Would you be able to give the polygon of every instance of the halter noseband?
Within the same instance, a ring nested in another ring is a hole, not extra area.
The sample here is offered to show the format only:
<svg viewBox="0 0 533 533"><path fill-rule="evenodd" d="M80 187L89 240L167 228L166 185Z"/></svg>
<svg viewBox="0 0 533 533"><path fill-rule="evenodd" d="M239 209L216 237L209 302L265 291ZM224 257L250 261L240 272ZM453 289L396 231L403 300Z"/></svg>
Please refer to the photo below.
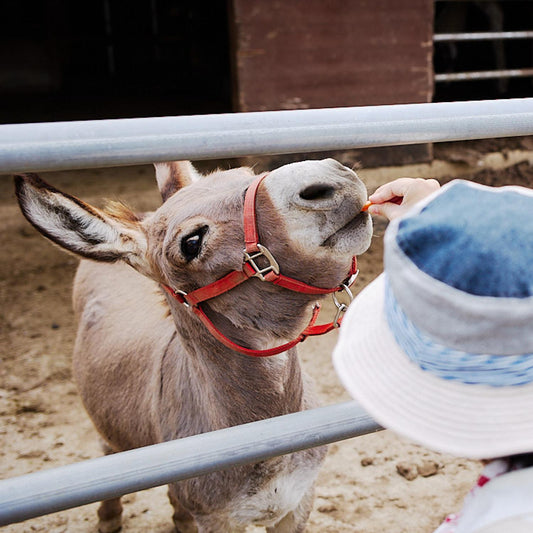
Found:
<svg viewBox="0 0 533 533"><path fill-rule="evenodd" d="M340 326L342 319L342 315L347 309L347 305L338 301L335 293L345 291L351 302L353 298L350 288L353 284L358 274L356 257L352 257L352 265L348 278L338 286L331 288L324 288L313 286L281 274L278 263L267 248L259 243L259 239L256 220L255 203L257 191L261 182L268 174L261 175L251 184L246 193L243 212L245 244L243 270L235 270L212 283L188 293L173 289L165 284L161 284L163 289L171 296L179 302L190 308L199 318L214 337L227 347L238 352L251 356L262 357L275 355L288 350L304 340L309 336L322 335ZM317 295L333 293L333 299L337 312L333 322L319 325L315 325L321 306L316 302L309 324L298 337L280 346L263 350L254 350L236 344L227 337L216 327L203 310L200 305L204 301L214 298L236 287L245 281L253 277L272 283L292 291ZM260 267L256 261L263 256L268 262L268 266Z"/></svg>

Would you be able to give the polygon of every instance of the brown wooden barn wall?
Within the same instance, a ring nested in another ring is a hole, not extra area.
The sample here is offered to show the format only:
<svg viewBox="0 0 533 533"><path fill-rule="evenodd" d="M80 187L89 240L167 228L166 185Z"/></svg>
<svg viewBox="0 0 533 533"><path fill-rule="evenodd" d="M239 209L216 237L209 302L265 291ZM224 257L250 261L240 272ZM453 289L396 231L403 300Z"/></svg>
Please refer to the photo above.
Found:
<svg viewBox="0 0 533 533"><path fill-rule="evenodd" d="M251 111L428 102L432 100L432 62L433 0L232 0L232 22L234 73L234 106L237 111ZM429 148L425 147L410 147L401 159L429 159Z"/></svg>

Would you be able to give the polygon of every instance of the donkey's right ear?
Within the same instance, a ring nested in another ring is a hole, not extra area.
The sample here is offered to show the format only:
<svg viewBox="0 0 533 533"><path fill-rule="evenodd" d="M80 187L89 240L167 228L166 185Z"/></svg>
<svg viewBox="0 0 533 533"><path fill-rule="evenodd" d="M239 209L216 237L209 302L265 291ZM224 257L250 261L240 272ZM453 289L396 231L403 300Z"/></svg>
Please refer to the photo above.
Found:
<svg viewBox="0 0 533 533"><path fill-rule="evenodd" d="M175 161L169 162L154 163L156 173L156 177L158 185L163 201L165 201L176 192L180 189L201 178L201 176L190 161Z"/></svg>
<svg viewBox="0 0 533 533"><path fill-rule="evenodd" d="M114 214L93 207L70 195L63 193L42 180L34 173L15 176L16 194L23 214L34 227L46 237L59 246L78 255L99 261L113 262L121 259L145 274L148 268L145 253L147 247L146 238L138 218L124 207L120 213Z"/></svg>

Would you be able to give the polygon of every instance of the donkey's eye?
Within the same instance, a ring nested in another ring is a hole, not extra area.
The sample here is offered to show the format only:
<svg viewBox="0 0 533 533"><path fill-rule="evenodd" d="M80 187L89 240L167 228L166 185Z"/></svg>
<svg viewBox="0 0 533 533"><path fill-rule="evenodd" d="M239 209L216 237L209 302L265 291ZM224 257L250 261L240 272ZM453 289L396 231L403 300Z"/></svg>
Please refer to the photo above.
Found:
<svg viewBox="0 0 533 533"><path fill-rule="evenodd" d="M181 246L181 251L186 260L190 261L199 255L202 245L203 238L207 231L207 226L199 228L192 233L182 238L180 246Z"/></svg>

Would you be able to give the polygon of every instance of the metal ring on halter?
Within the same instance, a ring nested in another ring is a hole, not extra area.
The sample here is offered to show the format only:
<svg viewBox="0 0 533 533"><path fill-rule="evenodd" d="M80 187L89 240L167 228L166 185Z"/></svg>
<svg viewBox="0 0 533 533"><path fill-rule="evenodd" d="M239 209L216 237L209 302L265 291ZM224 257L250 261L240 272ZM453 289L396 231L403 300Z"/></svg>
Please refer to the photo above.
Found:
<svg viewBox="0 0 533 533"><path fill-rule="evenodd" d="M188 294L184 291L177 289L173 289L176 294L178 294L183 297L183 302L182 302L185 307L190 308L191 306L192 305L188 303L186 298Z"/></svg>
<svg viewBox="0 0 533 533"><path fill-rule="evenodd" d="M348 285L344 284L341 284L342 289L336 292L344 292L348 295L349 299L348 306L344 303L340 302L336 296L337 293L332 293L333 302L337 308L337 311L333 323L334 327L337 328L341 326L340 321L341 315L347 311L349 303L353 302L354 297ZM354 275L356 278L358 271Z"/></svg>
<svg viewBox="0 0 533 533"><path fill-rule="evenodd" d="M353 285L357 278L359 274L359 269L357 269L354 274L353 274L347 279L345 283L340 286L345 286L350 287ZM353 296L350 298L353 299Z"/></svg>

